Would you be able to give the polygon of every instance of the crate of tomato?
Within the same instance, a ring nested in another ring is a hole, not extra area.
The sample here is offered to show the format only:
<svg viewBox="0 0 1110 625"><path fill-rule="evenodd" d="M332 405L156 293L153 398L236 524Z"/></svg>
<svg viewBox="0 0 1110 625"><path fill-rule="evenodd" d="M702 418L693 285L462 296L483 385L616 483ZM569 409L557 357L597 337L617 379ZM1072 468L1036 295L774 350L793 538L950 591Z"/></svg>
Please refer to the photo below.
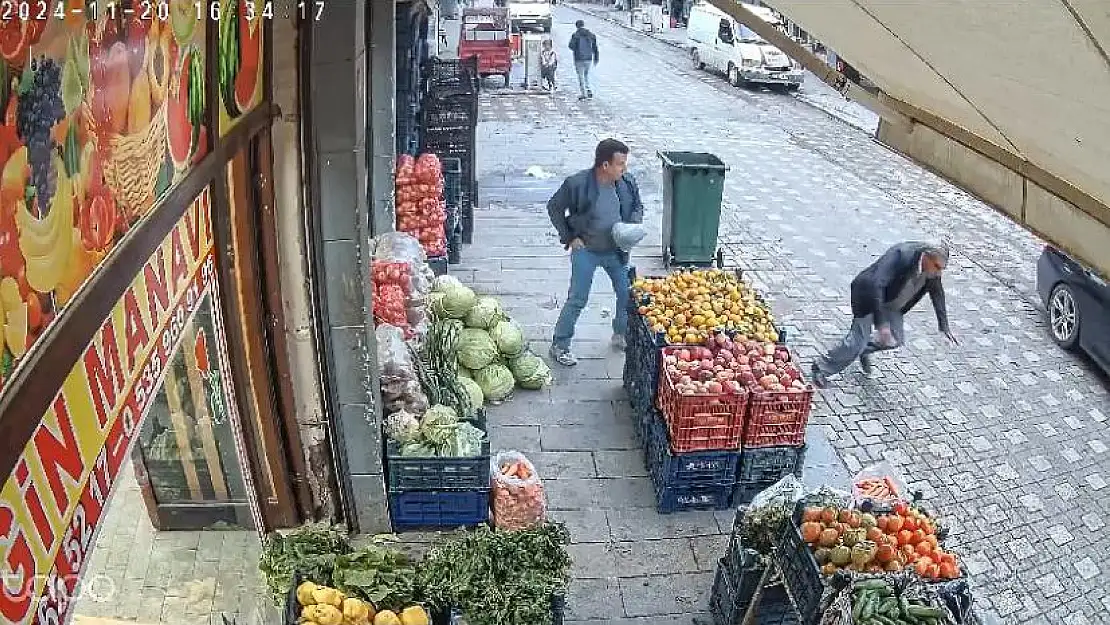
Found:
<svg viewBox="0 0 1110 625"><path fill-rule="evenodd" d="M677 346L662 348L662 368L659 378L658 407L664 416L670 436L671 448L675 453L715 450L734 450L740 447L746 409L749 393L738 380L731 362L704 346Z"/></svg>

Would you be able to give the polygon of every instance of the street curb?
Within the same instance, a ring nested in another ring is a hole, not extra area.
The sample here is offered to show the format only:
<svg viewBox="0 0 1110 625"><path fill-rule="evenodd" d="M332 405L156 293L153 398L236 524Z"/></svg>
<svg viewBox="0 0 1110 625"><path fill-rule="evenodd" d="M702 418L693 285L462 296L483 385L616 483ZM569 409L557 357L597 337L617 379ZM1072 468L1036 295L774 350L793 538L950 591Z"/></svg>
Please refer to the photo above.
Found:
<svg viewBox="0 0 1110 625"><path fill-rule="evenodd" d="M680 50L688 49L680 43L658 37L653 34L642 31L622 22L611 18L593 9L590 9L576 3L566 3L564 6L599 19L602 19L608 22L619 26L629 31L640 35L666 44Z"/></svg>

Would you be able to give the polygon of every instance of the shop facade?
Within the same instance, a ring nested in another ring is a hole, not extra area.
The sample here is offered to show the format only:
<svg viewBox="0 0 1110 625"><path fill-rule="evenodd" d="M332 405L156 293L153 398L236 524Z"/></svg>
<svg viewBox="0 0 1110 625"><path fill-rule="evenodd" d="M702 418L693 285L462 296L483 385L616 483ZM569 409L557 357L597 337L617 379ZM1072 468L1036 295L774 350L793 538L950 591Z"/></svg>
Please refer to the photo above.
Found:
<svg viewBox="0 0 1110 625"><path fill-rule="evenodd" d="M143 19L109 11L1 23L0 98L0 301L0 474L5 475L0 500L0 535L5 583L0 591L0 612L5 622L64 622L116 478L131 460L152 525L159 530L247 529L262 533L331 514L307 477L310 453L328 441L302 442L286 327L274 167L284 137L273 95L273 31L296 34L298 18L250 16L251 4L224 0L199 20L192 2L168 2L165 14ZM326 453L318 462L325 488L335 479ZM293 77L297 60L294 37L288 46Z"/></svg>

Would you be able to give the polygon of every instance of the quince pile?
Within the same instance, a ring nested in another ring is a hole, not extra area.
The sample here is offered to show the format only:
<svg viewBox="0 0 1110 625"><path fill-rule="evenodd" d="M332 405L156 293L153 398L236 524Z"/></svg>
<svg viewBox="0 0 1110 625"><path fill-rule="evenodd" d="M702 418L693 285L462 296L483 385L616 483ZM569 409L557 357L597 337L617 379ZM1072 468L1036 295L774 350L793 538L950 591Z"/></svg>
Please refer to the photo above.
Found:
<svg viewBox="0 0 1110 625"><path fill-rule="evenodd" d="M431 619L422 606L414 605L405 608L398 614L389 610L376 611L370 603L357 598L347 596L337 589L317 585L306 580L295 589L298 602L302 607L300 621L301 625L430 625Z"/></svg>
<svg viewBox="0 0 1110 625"><path fill-rule="evenodd" d="M704 344L715 332L728 330L765 342L777 343L778 335L773 324L773 316L757 292L743 281L733 272L716 269L681 271L659 278L639 278L633 282L633 300L639 304L638 310L654 333L663 334L669 344Z"/></svg>

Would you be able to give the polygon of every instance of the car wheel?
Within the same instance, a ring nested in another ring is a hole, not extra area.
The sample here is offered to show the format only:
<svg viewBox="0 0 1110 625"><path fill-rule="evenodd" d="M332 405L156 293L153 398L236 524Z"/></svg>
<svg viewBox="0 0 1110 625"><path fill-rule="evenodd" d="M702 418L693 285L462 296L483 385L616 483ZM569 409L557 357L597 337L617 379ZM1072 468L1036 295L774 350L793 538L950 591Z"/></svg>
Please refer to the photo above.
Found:
<svg viewBox="0 0 1110 625"><path fill-rule="evenodd" d="M732 86L736 87L740 87L742 82L739 72L735 65L730 63L728 67L727 77L728 75L728 81Z"/></svg>
<svg viewBox="0 0 1110 625"><path fill-rule="evenodd" d="M705 64L700 61L700 56L697 49L693 49L691 53L692 58L694 67L699 70L705 70Z"/></svg>
<svg viewBox="0 0 1110 625"><path fill-rule="evenodd" d="M1067 285L1061 284L1055 287L1051 293L1047 307L1051 334L1056 343L1066 349L1073 349L1077 347L1080 333L1080 325L1081 317L1077 302L1071 289Z"/></svg>

